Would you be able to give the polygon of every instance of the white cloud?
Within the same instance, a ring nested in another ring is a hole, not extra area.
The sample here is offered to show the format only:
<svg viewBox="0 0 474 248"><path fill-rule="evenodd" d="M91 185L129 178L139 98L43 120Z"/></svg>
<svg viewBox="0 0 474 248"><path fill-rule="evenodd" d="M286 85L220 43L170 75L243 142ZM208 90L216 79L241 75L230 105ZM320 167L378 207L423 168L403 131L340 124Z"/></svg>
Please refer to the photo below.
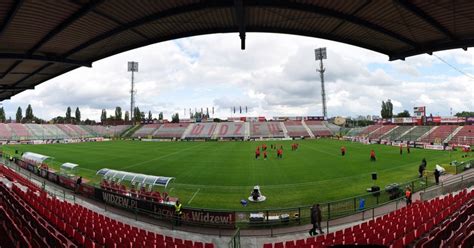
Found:
<svg viewBox="0 0 474 248"><path fill-rule="evenodd" d="M126 52L94 63L92 68L81 68L63 75L3 102L8 115L13 117L19 104L24 109L31 102L35 115L48 119L65 113L67 106L80 107L83 118L99 119L102 107L112 114L114 106L121 106L124 111L129 109L130 74L126 69L127 61L134 60L140 62L139 71L136 75L137 105L145 112L151 110L154 116L163 111L166 118L176 112L183 114L191 109L198 108L215 107L217 117L228 117L232 106L249 106L249 115L270 117L274 115L321 115L321 88L319 76L316 70L319 65L314 59L314 47L328 47L328 59L324 61L328 111L330 116L340 115L349 116L379 114L382 100L392 99L396 111L411 110L413 106L426 105L429 112L447 115L451 106L456 111L474 110L473 80L456 72L433 56L423 55L408 58L404 61L389 62L387 56L352 46L325 40L287 35L249 33L247 37L247 51L240 50L240 41L237 34L220 34L195 37L156 44ZM459 49L435 53L457 66L473 71L473 52Z"/></svg>

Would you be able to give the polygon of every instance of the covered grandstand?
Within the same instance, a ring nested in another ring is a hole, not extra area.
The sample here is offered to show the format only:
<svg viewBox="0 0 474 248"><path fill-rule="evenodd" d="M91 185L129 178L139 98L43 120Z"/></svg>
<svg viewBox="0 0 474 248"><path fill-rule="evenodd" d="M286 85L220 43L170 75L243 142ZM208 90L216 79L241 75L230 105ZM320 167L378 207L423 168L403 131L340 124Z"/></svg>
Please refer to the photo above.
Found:
<svg viewBox="0 0 474 248"><path fill-rule="evenodd" d="M234 0L210 1L166 0L153 2L115 1L25 1L5 0L0 5L0 100L4 100L58 76L80 67L91 67L93 62L121 52L159 42L197 35L235 32L240 35L240 49L245 49L246 32L267 32L291 34L322 38L342 42L385 54L392 61L420 54L432 54L437 51L458 48L466 50L474 44L474 28L473 24L474 1L408 1L404 0L384 1L359 0L355 1L256 1ZM191 226L200 224L189 222L190 226L167 235L137 220L155 221L160 218L162 226L180 229L173 218L174 207L158 205L145 199L137 200L117 193L115 188L100 191L89 184L79 185L80 196L68 190L76 184L42 170L47 175L40 177L35 173L25 174L29 167L19 162L20 167L12 163L12 169L0 164L0 232L0 244L6 243L14 247L121 247L133 247L212 248L215 244L209 240L190 238L192 232L203 231ZM372 220L366 221L367 209L356 207L357 198L342 207L354 210L355 220L343 228L327 216L327 229L330 224L339 229L317 237L302 238L293 236L283 241L264 240L263 248L315 247L332 245L375 244L395 247L412 246L428 247L459 246L472 247L474 241L473 208L473 189L463 189L473 181L461 181L459 192L450 193L455 187L435 186L433 200L420 200L409 206L399 206L397 202L391 202L380 216L375 216L376 208L372 208ZM219 123L166 123L141 126L132 136L170 139L249 138L253 139L332 136L334 132L325 121L273 122ZM450 125L414 126L371 125L363 130L358 129L348 132L352 135L377 140L383 139L431 143L473 144L472 126ZM43 139L78 139L96 137L116 137L132 127L127 125L115 127L62 124L31 124L1 123L0 128L0 140L17 141ZM299 226L287 232L308 235L299 210L293 213L291 224L279 209L273 224ZM104 199L105 210L115 211L112 205L131 212L116 211L122 215L106 213L101 206L93 206L81 197ZM230 230L235 245L240 246L240 229ZM137 213L138 207L149 207L149 211L141 215ZM214 239L223 240L219 226ZM62 191L64 198L59 200L54 191ZM54 186L46 186L45 179L54 181ZM254 231L265 233L265 228L258 226ZM263 243L252 240L246 244L253 245ZM124 220L122 214L135 216ZM203 210L184 209L190 213ZM222 211L216 211L213 216L220 216ZM241 217L234 211L232 216ZM271 226L271 237L275 230ZM68 195L75 200L66 199Z"/></svg>

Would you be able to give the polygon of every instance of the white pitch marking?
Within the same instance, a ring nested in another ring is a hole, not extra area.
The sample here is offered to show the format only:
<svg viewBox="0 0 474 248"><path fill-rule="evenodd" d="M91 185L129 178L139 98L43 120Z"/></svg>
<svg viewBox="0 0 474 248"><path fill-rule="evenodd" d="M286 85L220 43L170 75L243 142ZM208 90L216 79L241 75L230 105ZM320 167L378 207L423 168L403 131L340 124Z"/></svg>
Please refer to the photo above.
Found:
<svg viewBox="0 0 474 248"><path fill-rule="evenodd" d="M198 190L194 193L192 197L188 202L187 204L189 205L200 190L200 188L198 188Z"/></svg>

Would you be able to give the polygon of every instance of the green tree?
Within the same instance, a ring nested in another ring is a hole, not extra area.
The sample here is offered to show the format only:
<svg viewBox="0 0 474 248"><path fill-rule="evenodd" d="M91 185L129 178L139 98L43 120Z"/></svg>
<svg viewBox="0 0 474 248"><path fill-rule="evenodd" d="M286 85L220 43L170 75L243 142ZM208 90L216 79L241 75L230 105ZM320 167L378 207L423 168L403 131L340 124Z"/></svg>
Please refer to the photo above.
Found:
<svg viewBox="0 0 474 248"><path fill-rule="evenodd" d="M393 104L392 104L390 99L388 99L387 102L382 101L381 114L382 118L392 118L393 116Z"/></svg>
<svg viewBox="0 0 474 248"><path fill-rule="evenodd" d="M152 114L150 110L148 113L148 121L151 121L152 119Z"/></svg>
<svg viewBox="0 0 474 248"><path fill-rule="evenodd" d="M101 116L101 121L102 125L104 125L107 119L107 113L105 109L102 109Z"/></svg>
<svg viewBox="0 0 474 248"><path fill-rule="evenodd" d="M383 118L387 118L387 111L386 111L387 109L386 105L384 101L382 101L381 112L381 117Z"/></svg>
<svg viewBox="0 0 474 248"><path fill-rule="evenodd" d="M163 120L163 112L160 112L158 118L159 120Z"/></svg>
<svg viewBox="0 0 474 248"><path fill-rule="evenodd" d="M408 110L404 110L404 111L397 114L396 117L411 117L411 116Z"/></svg>
<svg viewBox="0 0 474 248"><path fill-rule="evenodd" d="M27 122L32 122L34 118L33 112L32 108L30 104L29 103L25 111L25 116L24 120Z"/></svg>
<svg viewBox="0 0 474 248"><path fill-rule="evenodd" d="M16 121L17 123L21 123L21 122L23 118L22 114L22 110L21 107L18 107L16 114Z"/></svg>
<svg viewBox="0 0 474 248"><path fill-rule="evenodd" d="M126 110L124 119L126 122L130 121L129 112L127 111Z"/></svg>
<svg viewBox="0 0 474 248"><path fill-rule="evenodd" d="M5 123L6 122L6 118L4 109L2 106L0 109L0 121L1 123Z"/></svg>
<svg viewBox="0 0 474 248"><path fill-rule="evenodd" d="M65 119L67 123L71 123L71 108L68 106L65 117Z"/></svg>
<svg viewBox="0 0 474 248"><path fill-rule="evenodd" d="M142 114L139 108L140 107L135 107L134 109L133 118L134 122L141 122L142 118Z"/></svg>
<svg viewBox="0 0 474 248"><path fill-rule="evenodd" d="M179 123L179 114L178 113L174 113L176 114L172 115L172 121L170 122L175 123Z"/></svg>
<svg viewBox="0 0 474 248"><path fill-rule="evenodd" d="M65 123L65 118L61 116L58 116L52 119L51 119L50 123L51 122L55 124L61 124Z"/></svg>
<svg viewBox="0 0 474 248"><path fill-rule="evenodd" d="M81 113L78 107L76 107L75 114L75 120L78 125L81 121Z"/></svg>
<svg viewBox="0 0 474 248"><path fill-rule="evenodd" d="M115 109L115 120L121 121L122 119L122 111L121 107L117 106Z"/></svg>
<svg viewBox="0 0 474 248"><path fill-rule="evenodd" d="M388 114L387 118L392 118L393 116L393 104L392 104L390 99L388 99L386 104L387 110L387 116Z"/></svg>
<svg viewBox="0 0 474 248"><path fill-rule="evenodd" d="M474 112L464 111L460 112L459 112L454 115L457 117L474 117Z"/></svg>

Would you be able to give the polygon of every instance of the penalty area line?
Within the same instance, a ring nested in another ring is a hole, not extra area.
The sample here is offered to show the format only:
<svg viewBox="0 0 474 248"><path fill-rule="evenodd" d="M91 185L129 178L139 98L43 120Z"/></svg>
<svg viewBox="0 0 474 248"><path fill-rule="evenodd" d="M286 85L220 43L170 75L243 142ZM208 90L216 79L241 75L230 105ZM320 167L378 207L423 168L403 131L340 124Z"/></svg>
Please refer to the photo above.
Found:
<svg viewBox="0 0 474 248"><path fill-rule="evenodd" d="M188 202L187 204L189 205L200 190L200 189L199 187L197 191L196 191Z"/></svg>

